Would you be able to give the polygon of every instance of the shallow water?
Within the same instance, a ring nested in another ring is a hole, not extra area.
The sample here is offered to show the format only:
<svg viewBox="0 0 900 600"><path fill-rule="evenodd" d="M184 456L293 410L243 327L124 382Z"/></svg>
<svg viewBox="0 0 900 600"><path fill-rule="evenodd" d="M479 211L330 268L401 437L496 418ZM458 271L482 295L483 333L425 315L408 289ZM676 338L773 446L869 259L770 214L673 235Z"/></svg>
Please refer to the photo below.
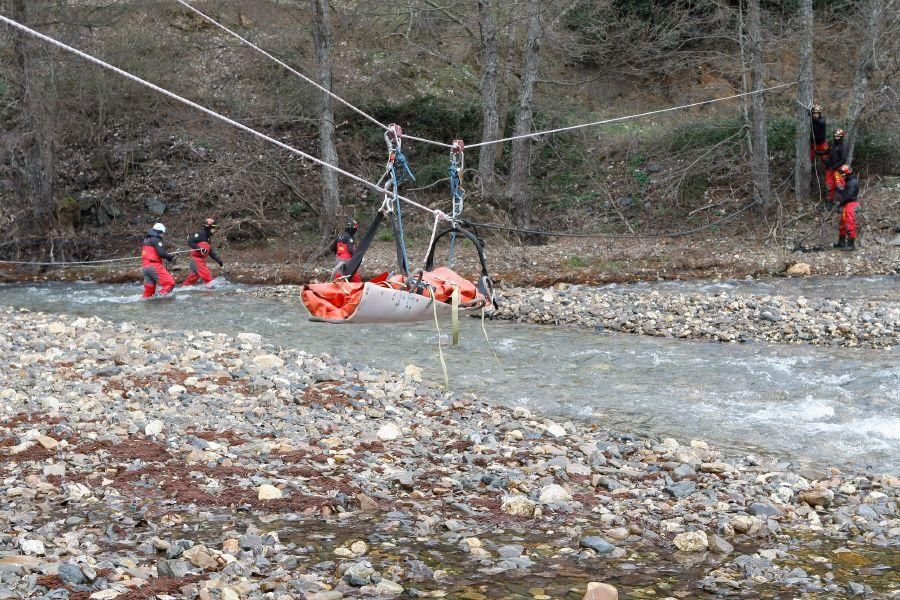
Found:
<svg viewBox="0 0 900 600"><path fill-rule="evenodd" d="M773 454L803 464L849 466L896 472L900 453L900 362L896 351L757 344L737 345L647 337L572 328L487 322L488 331L502 365L497 365L486 344L477 319L464 319L460 347L444 348L452 387L491 400L538 410L559 420L570 417L595 422L619 431L704 440L734 452ZM141 302L137 285L39 284L0 285L0 304L178 328L204 329L233 333L248 331L262 334L270 342L314 352L325 352L354 363L397 370L412 362L425 368L427 376L437 381L440 377L434 324L345 326L309 323L302 304L253 297L237 286L221 282L215 292L198 289L180 292L172 299ZM819 291L807 279L801 293L837 296L847 293L896 298L898 277L823 280ZM683 284L641 284L637 289L666 289L733 285L735 291L761 293L782 284L741 282Z"/></svg>

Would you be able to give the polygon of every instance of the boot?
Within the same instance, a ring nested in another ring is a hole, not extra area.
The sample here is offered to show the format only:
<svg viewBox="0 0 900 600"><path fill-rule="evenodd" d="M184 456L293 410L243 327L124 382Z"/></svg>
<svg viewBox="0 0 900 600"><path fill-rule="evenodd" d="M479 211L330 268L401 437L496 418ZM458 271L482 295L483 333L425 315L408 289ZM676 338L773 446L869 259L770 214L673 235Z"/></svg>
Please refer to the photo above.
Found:
<svg viewBox="0 0 900 600"><path fill-rule="evenodd" d="M833 248L838 248L842 249L847 247L847 238L844 236L840 236L838 242L834 244L833 243Z"/></svg>
<svg viewBox="0 0 900 600"><path fill-rule="evenodd" d="M852 251L855 250L855 238L852 238L848 239L844 248L843 249L848 251Z"/></svg>
<svg viewBox="0 0 900 600"><path fill-rule="evenodd" d="M154 296L156 289L156 284L145 284L144 289L143 298L150 298Z"/></svg>

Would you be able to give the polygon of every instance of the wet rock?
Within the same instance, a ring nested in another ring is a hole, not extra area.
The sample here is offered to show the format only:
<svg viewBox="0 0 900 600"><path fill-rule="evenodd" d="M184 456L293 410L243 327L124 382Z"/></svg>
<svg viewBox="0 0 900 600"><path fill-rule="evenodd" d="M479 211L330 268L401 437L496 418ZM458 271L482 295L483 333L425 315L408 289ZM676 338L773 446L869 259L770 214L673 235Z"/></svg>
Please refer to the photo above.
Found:
<svg viewBox="0 0 900 600"><path fill-rule="evenodd" d="M517 544L507 544L497 548L497 553L499 557L504 558L517 558L522 556L524 550L524 546Z"/></svg>
<svg viewBox="0 0 900 600"><path fill-rule="evenodd" d="M356 587L362 587L368 585L372 582L371 578L375 571L368 562L350 564L344 571L344 580L350 585Z"/></svg>
<svg viewBox="0 0 900 600"><path fill-rule="evenodd" d="M771 518L780 518L785 514L780 509L770 503L760 502L755 502L749 506L748 511L751 515L760 517Z"/></svg>
<svg viewBox="0 0 900 600"><path fill-rule="evenodd" d="M392 598L401 595L404 591L403 586L387 579L383 579L377 583L375 587L376 596Z"/></svg>
<svg viewBox="0 0 900 600"><path fill-rule="evenodd" d="M601 555L610 553L616 550L616 546L610 543L600 536L588 536L581 539L579 543L580 547L588 548Z"/></svg>
<svg viewBox="0 0 900 600"><path fill-rule="evenodd" d="M727 541L715 533L708 536L708 541L707 548L712 552L728 555L734 551L734 547Z"/></svg>
<svg viewBox="0 0 900 600"><path fill-rule="evenodd" d="M709 542L708 538L705 532L701 531L690 531L681 533L675 536L673 542L678 549L685 552L697 552L706 550Z"/></svg>

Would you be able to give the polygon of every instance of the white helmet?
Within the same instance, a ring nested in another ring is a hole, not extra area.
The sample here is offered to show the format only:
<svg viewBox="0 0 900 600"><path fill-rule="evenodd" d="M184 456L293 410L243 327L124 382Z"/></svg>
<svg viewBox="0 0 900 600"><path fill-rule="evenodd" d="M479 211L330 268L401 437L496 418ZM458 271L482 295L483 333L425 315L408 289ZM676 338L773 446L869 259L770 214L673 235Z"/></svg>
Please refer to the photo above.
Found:
<svg viewBox="0 0 900 600"><path fill-rule="evenodd" d="M161 223L157 223L153 225L152 229L161 233L164 234L166 233L166 227Z"/></svg>

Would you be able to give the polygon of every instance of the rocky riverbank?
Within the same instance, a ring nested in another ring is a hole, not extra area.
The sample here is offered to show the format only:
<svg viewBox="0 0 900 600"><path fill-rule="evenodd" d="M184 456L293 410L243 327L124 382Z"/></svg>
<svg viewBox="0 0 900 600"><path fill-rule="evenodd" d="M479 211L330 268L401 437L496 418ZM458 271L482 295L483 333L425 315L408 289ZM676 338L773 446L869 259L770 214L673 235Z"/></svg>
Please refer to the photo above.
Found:
<svg viewBox="0 0 900 600"><path fill-rule="evenodd" d="M522 322L573 325L654 336L729 342L763 341L768 342L878 348L890 348L900 342L900 299L897 295L877 299L855 298L814 298L723 292L716 293L640 292L605 291L601 289L561 284L551 289L509 288L504 291L494 318Z"/></svg>
<svg viewBox="0 0 900 600"><path fill-rule="evenodd" d="M612 589L587 584L600 578L630 597L692 598L739 594L762 598L808 593L812 597L896 597L900 483L896 475L802 470L764 456L727 457L701 441L644 438L605 429L602 423L563 422L440 390L421 381L420 370L410 364L402 375L342 364L328 357L275 348L255 334L227 335L192 331L182 332L0 309L0 472L4 502L0 510L0 597L127 599L166 596L229 600L245 597L332 599L347 597L552 598L612 598Z"/></svg>

